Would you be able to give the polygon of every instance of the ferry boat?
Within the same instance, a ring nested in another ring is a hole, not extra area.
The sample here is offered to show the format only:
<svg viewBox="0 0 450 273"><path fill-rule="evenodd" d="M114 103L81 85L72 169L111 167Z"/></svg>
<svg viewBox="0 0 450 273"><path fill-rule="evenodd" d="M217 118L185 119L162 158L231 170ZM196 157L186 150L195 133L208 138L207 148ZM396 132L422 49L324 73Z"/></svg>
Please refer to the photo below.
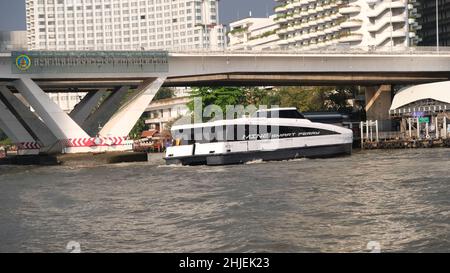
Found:
<svg viewBox="0 0 450 273"><path fill-rule="evenodd" d="M350 155L352 151L353 134L352 130L334 125L312 122L304 117L296 108L278 108L274 109L259 110L250 117L228 120L220 120L212 122L175 126L171 129L174 140L174 145L167 148L165 159L168 165L176 164L187 165L220 165L237 164L260 160L265 161L272 161L302 158L332 157L342 155Z"/></svg>

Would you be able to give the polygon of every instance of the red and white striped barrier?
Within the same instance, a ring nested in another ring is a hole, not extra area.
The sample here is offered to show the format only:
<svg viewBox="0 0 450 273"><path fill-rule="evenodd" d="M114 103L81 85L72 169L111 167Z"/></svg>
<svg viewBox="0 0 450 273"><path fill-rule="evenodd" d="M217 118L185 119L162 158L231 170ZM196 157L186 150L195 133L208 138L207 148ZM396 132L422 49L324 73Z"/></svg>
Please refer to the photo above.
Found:
<svg viewBox="0 0 450 273"><path fill-rule="evenodd" d="M41 147L39 143L35 142L21 142L23 143L18 143L17 146L18 150L33 150L40 149Z"/></svg>
<svg viewBox="0 0 450 273"><path fill-rule="evenodd" d="M78 147L109 146L113 146L124 145L126 140L129 139L126 137L96 137L92 138L83 138L67 139L64 143L66 147Z"/></svg>

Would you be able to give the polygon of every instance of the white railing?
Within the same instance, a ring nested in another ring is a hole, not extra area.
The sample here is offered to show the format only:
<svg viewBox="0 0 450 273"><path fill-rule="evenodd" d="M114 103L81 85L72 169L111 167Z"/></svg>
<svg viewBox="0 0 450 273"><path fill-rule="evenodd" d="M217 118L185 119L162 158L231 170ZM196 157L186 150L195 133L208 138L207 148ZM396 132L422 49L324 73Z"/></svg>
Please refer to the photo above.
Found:
<svg viewBox="0 0 450 273"><path fill-rule="evenodd" d="M76 52L105 52L122 52L127 51L131 52L144 51L167 51L171 54L176 54L209 55L225 54L226 55L239 55L243 54L256 55L265 55L278 54L282 55L289 54L297 54L308 55L325 54L336 55L340 54L351 55L399 55L450 55L450 47L440 47L438 51L436 47L393 47L389 46L377 47L373 46L369 47L356 47L336 44L312 50L303 48L295 48L283 49L279 48L259 50L242 50L220 49L206 49L185 47L181 48L172 48L168 50L162 49L124 50L76 50ZM0 57L11 57L11 52L0 52ZM38 51L46 51L44 50L35 50ZM57 51L61 53L65 51ZM64 52L71 52L68 50Z"/></svg>
<svg viewBox="0 0 450 273"><path fill-rule="evenodd" d="M450 55L450 47L440 47L438 51L436 47L394 47L388 46L378 47L374 46L364 47L353 47L342 44L340 45L332 45L312 50L308 48L299 48L279 49L281 48L258 50L231 50L191 49L192 50L184 49L173 49L169 50L169 54L188 54L215 55L219 54L234 55L240 55L244 54L255 55L274 55L278 54L282 55L289 54L314 55L318 54L355 55Z"/></svg>

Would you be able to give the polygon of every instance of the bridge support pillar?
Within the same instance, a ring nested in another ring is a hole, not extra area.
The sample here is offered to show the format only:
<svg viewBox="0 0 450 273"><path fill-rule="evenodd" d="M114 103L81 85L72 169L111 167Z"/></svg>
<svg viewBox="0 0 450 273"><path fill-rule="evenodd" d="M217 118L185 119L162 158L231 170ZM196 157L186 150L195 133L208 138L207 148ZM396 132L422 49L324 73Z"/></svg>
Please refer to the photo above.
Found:
<svg viewBox="0 0 450 273"><path fill-rule="evenodd" d="M36 141L11 112L1 99L0 102L0 128L11 140L18 148L18 155L35 155L39 154L39 145Z"/></svg>
<svg viewBox="0 0 450 273"><path fill-rule="evenodd" d="M55 103L47 95L35 82L28 78L22 78L14 83L16 88L33 108L62 146L63 147L67 140L76 138L89 139L89 135Z"/></svg>
<svg viewBox="0 0 450 273"><path fill-rule="evenodd" d="M107 92L106 89L102 89L95 92L91 92L86 95L79 104L76 105L69 115L78 125L82 126L82 125L98 105L101 99L105 96Z"/></svg>
<svg viewBox="0 0 450 273"><path fill-rule="evenodd" d="M41 148L41 152L46 153L57 153L61 152L61 148L57 146L58 140L43 122L18 98L5 86L0 86L0 100L3 100L4 104L28 132L39 144Z"/></svg>
<svg viewBox="0 0 450 273"><path fill-rule="evenodd" d="M8 110L8 105L2 104L5 113L7 109L9 114L2 118L2 127L5 127L5 131L15 141L25 142L39 140L35 135L43 134L42 139L46 139L45 129L49 130L56 140L55 146L64 153L78 153L101 152L130 150L132 146L127 140L128 135L145 110L153 99L157 92L164 82L165 78L150 79L143 82L133 94L128 94L128 87L123 87L111 94L101 105L97 110L93 111L104 94L104 89L97 94L90 95L72 112L72 117L65 113L59 106L55 104L39 86L29 78L23 78L13 83L16 88L36 112L37 116L28 110L25 105L17 103L12 97L6 101L15 101L14 112L20 111L26 113L25 118L17 118L18 114ZM0 95L12 96L17 99L9 90L3 90ZM82 128L75 120L81 123L85 118ZM87 133L84 128L91 130L94 133ZM39 130L38 126L44 126L42 130ZM29 129L24 120L30 124ZM102 126L99 132L98 123ZM129 95L125 102L122 100Z"/></svg>
<svg viewBox="0 0 450 273"><path fill-rule="evenodd" d="M66 153L121 151L132 149L132 144L128 140L128 135L152 100L164 82L166 78L158 78L144 81L132 95L129 95L129 87L123 87L111 94L102 104L86 121L82 126L87 130L91 136L90 140L76 139L71 139L65 149ZM127 94L129 97L124 103L123 101ZM98 130L100 124L101 130Z"/></svg>
<svg viewBox="0 0 450 273"><path fill-rule="evenodd" d="M115 114L105 125L99 133L102 136L124 136L128 135L152 100L165 81L165 78L158 78L145 81L141 84L134 94Z"/></svg>
<svg viewBox="0 0 450 273"><path fill-rule="evenodd" d="M382 86L370 87L366 87L365 98L366 96L366 109L367 120L378 120L381 131L391 131L392 124L390 119L389 112L392 102L392 85L380 85Z"/></svg>
<svg viewBox="0 0 450 273"><path fill-rule="evenodd" d="M106 123L114 114L120 107L123 100L127 94L129 90L129 86L124 86L116 90L111 92L111 93L102 103L97 110L90 114L82 124L82 127L89 135L94 136L98 135L100 129L99 127L103 127Z"/></svg>

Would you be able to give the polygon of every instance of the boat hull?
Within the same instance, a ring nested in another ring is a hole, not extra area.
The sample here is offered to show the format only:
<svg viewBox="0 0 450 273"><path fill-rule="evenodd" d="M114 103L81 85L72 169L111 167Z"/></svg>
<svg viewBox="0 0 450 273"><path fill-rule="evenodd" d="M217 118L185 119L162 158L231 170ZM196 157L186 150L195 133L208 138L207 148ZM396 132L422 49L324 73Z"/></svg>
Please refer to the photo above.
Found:
<svg viewBox="0 0 450 273"><path fill-rule="evenodd" d="M242 164L248 162L261 160L264 161L274 161L287 160L301 158L323 158L340 156L345 155L351 155L352 151L352 146L351 142L346 144L341 144L321 146L301 147L285 149L281 149L268 151L252 151L222 154L216 154L204 156L191 156L175 158L166 158L166 164L171 165L175 164L180 165L208 165L212 166L223 165Z"/></svg>

